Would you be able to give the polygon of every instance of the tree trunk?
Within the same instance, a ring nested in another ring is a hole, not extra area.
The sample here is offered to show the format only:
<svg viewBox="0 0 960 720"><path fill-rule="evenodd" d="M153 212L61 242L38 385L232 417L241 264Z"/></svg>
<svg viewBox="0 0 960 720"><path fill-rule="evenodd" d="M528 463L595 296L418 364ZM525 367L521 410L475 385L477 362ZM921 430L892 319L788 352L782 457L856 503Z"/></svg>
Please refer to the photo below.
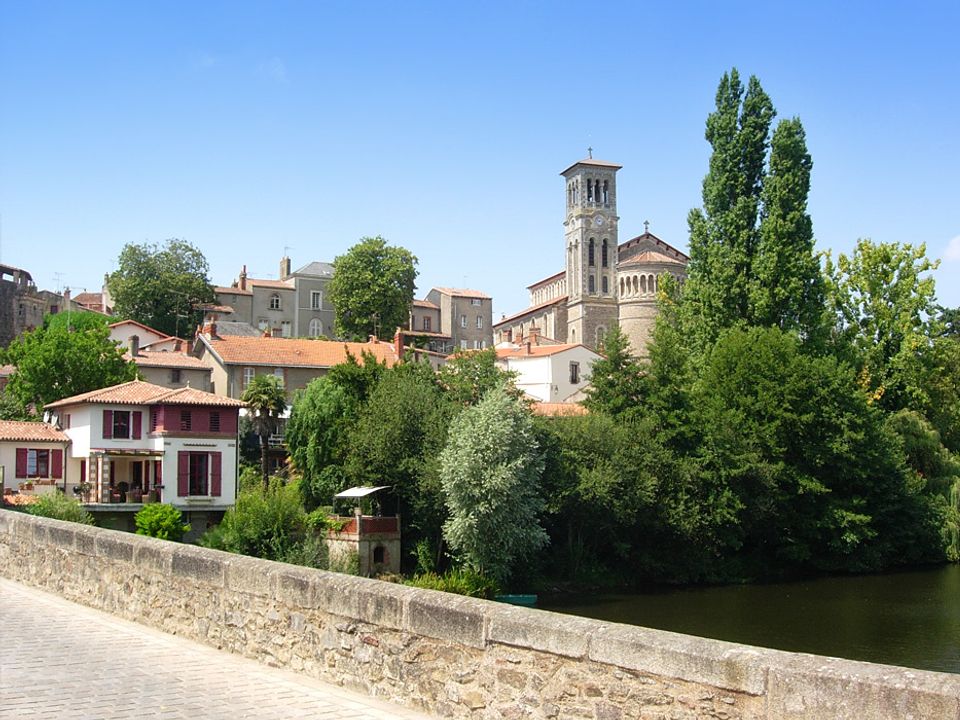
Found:
<svg viewBox="0 0 960 720"><path fill-rule="evenodd" d="M261 455L261 467L263 487L265 493L269 488L268 450L269 445L267 436L260 435Z"/></svg>

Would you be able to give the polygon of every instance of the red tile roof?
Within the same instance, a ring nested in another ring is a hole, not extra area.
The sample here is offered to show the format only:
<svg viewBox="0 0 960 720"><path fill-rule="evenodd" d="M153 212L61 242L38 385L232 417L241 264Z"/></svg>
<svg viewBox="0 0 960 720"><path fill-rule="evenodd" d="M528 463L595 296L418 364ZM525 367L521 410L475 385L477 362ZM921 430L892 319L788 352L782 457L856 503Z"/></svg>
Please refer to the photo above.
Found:
<svg viewBox="0 0 960 720"><path fill-rule="evenodd" d="M484 299L490 299L490 296L480 291L471 289L464 289L440 287L434 287L432 289L447 295L461 297Z"/></svg>
<svg viewBox="0 0 960 720"><path fill-rule="evenodd" d="M535 415L546 416L579 416L589 414L589 410L579 403L554 403L536 402L531 405L531 410Z"/></svg>
<svg viewBox="0 0 960 720"><path fill-rule="evenodd" d="M677 257L672 257L665 254L654 251L645 251L625 261L621 262L616 266L619 268L627 268L640 265L655 264L663 264L686 265L686 261Z"/></svg>
<svg viewBox="0 0 960 720"><path fill-rule="evenodd" d="M497 349L496 353L498 359L534 357L545 357L560 353L578 347L586 347L581 344L556 344L554 345L543 345L531 346L528 352L526 344L517 349L509 348L503 348Z"/></svg>
<svg viewBox="0 0 960 720"><path fill-rule="evenodd" d="M257 279L247 279L247 285L278 289L293 290L295 286L292 281Z"/></svg>
<svg viewBox="0 0 960 720"><path fill-rule="evenodd" d="M218 286L213 288L216 294L224 294L247 295L252 295L252 291L250 290L241 289L237 287L226 287Z"/></svg>
<svg viewBox="0 0 960 720"><path fill-rule="evenodd" d="M439 310L439 306L434 303L424 300L413 300L413 306L418 307L422 307L432 309Z"/></svg>
<svg viewBox="0 0 960 720"><path fill-rule="evenodd" d="M64 407L70 405L91 403L108 404L139 405L172 404L204 405L226 407L242 407L246 404L240 401L191 388L173 389L138 380L134 380L126 383L85 393L47 404L46 408Z"/></svg>
<svg viewBox="0 0 960 720"><path fill-rule="evenodd" d="M133 360L138 366L149 367L164 367L184 369L209 369L209 367L198 358L181 352L167 351L148 351L139 353L136 357L131 358L129 354L124 355L127 360Z"/></svg>
<svg viewBox="0 0 960 720"><path fill-rule="evenodd" d="M564 295L553 299L539 305L533 306L507 317L501 319L493 324L494 328L507 324L517 319L526 315L535 313L550 306L564 303L568 300L568 296Z"/></svg>
<svg viewBox="0 0 960 720"><path fill-rule="evenodd" d="M384 341L363 343L290 338L236 336L211 337L199 336L225 364L279 367L330 367L345 362L349 353L359 360L365 351L372 353L377 360L392 366L398 361L392 344Z"/></svg>
<svg viewBox="0 0 960 720"><path fill-rule="evenodd" d="M15 421L0 421L0 440L9 441L38 442L69 442L69 438L63 433L51 425L43 422Z"/></svg>

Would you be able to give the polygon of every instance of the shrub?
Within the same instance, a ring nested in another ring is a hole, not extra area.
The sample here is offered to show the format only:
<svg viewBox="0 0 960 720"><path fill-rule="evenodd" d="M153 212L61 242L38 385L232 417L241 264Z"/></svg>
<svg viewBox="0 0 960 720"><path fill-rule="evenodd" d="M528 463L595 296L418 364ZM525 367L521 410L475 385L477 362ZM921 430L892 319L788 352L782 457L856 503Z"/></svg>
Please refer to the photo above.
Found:
<svg viewBox="0 0 960 720"><path fill-rule="evenodd" d="M408 580L404 584L415 587L430 589L473 597L491 598L499 592L499 587L494 580L467 569L453 569L442 575L432 572L419 574Z"/></svg>
<svg viewBox="0 0 960 720"><path fill-rule="evenodd" d="M168 504L150 504L143 507L135 516L136 534L179 542L190 529L190 525L182 522L182 516L179 510Z"/></svg>
<svg viewBox="0 0 960 720"><path fill-rule="evenodd" d="M39 496L36 501L26 507L26 512L32 515L85 524L94 525L94 517L76 500L68 497L60 491Z"/></svg>

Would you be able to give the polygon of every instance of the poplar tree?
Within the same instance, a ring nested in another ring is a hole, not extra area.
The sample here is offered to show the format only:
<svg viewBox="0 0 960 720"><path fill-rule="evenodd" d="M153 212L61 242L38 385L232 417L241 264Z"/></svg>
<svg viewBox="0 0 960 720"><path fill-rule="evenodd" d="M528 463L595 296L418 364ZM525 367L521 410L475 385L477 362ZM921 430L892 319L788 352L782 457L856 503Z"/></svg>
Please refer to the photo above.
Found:
<svg viewBox="0 0 960 720"><path fill-rule="evenodd" d="M763 206L758 243L752 274L751 311L748 319L752 324L778 327L783 330L798 332L804 339L813 340L819 335L824 311L824 290L819 258L815 255L812 222L807 210L812 160L807 150L804 128L798 118L780 121L773 134L768 172L764 183L762 195Z"/></svg>
<svg viewBox="0 0 960 720"><path fill-rule="evenodd" d="M760 238L759 219L770 128L775 112L772 103L756 78L751 76L745 91L737 71L733 69L722 77L716 96L716 110L708 116L705 137L713 148L709 171L703 182L703 208L692 209L688 217L690 233L690 258L686 302L693 321L694 340L701 348L711 344L721 330L749 317L752 270Z"/></svg>

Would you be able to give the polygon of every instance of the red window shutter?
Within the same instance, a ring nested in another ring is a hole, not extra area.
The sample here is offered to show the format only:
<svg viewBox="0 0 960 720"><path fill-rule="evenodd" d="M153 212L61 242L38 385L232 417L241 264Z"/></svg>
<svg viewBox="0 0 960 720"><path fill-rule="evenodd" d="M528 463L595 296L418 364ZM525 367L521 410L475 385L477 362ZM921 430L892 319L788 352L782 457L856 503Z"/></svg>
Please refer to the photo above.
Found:
<svg viewBox="0 0 960 720"><path fill-rule="evenodd" d="M103 431L102 435L104 439L112 439L113 410L103 410Z"/></svg>
<svg viewBox="0 0 960 720"><path fill-rule="evenodd" d="M63 479L63 449L53 449L51 453L51 477L54 479Z"/></svg>
<svg viewBox="0 0 960 720"><path fill-rule="evenodd" d="M186 497L189 493L189 452L181 450L178 454L178 466L177 493L178 497Z"/></svg>
<svg viewBox="0 0 960 720"><path fill-rule="evenodd" d="M238 411L234 409L225 409L221 411L220 418L220 430L222 433L234 435L237 433L238 417Z"/></svg>
<svg viewBox="0 0 960 720"><path fill-rule="evenodd" d="M210 454L211 468L211 495L215 497L221 497L221 453L215 452Z"/></svg>
<svg viewBox="0 0 960 720"><path fill-rule="evenodd" d="M141 439L142 435L142 411L132 411L132 435L133 439Z"/></svg>
<svg viewBox="0 0 960 720"><path fill-rule="evenodd" d="M154 484L158 485L162 484L162 461L158 460L154 462Z"/></svg>
<svg viewBox="0 0 960 720"><path fill-rule="evenodd" d="M28 452L27 448L16 448L16 478L26 478L27 474Z"/></svg>
<svg viewBox="0 0 960 720"><path fill-rule="evenodd" d="M86 482L87 477L86 472L87 467L87 463L86 459L81 459L80 464L80 482L82 483Z"/></svg>

